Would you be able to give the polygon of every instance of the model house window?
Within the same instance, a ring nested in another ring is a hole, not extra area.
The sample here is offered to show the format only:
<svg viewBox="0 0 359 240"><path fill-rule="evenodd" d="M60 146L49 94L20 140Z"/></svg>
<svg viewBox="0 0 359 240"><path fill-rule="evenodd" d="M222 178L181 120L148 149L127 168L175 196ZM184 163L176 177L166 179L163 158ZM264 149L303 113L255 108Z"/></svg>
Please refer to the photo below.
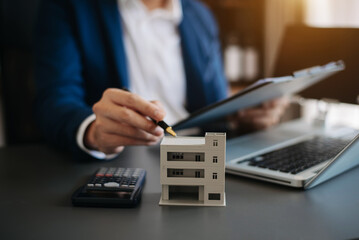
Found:
<svg viewBox="0 0 359 240"><path fill-rule="evenodd" d="M213 179L217 179L217 173L213 173Z"/></svg>
<svg viewBox="0 0 359 240"><path fill-rule="evenodd" d="M171 156L172 159L183 159L183 153L173 153Z"/></svg>
<svg viewBox="0 0 359 240"><path fill-rule="evenodd" d="M209 193L208 195L208 199L211 200L220 200L220 194L218 193Z"/></svg>
<svg viewBox="0 0 359 240"><path fill-rule="evenodd" d="M200 161L201 159L200 160L200 155L195 155L195 161Z"/></svg>
<svg viewBox="0 0 359 240"><path fill-rule="evenodd" d="M196 171L195 174L195 178L200 178L200 171Z"/></svg>
<svg viewBox="0 0 359 240"><path fill-rule="evenodd" d="M175 176L183 175L183 169L176 169L172 171L172 175L177 175Z"/></svg>
<svg viewBox="0 0 359 240"><path fill-rule="evenodd" d="M213 156L213 163L218 163L218 157L217 156Z"/></svg>
<svg viewBox="0 0 359 240"><path fill-rule="evenodd" d="M218 146L218 140L213 140L213 146Z"/></svg>

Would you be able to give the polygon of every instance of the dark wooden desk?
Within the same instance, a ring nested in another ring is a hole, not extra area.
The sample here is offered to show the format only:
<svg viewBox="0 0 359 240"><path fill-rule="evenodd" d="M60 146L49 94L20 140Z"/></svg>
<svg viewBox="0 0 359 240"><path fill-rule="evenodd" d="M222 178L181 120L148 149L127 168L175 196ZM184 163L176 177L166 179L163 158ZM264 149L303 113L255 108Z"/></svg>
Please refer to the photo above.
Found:
<svg viewBox="0 0 359 240"><path fill-rule="evenodd" d="M110 162L74 163L69 156L42 145L33 145L29 146L0 148L0 187L1 191L0 206L0 239L97 239L220 239L350 239L359 237L359 167L309 191L301 191L248 179L227 175L226 184L227 207L159 207L160 192L159 161L159 147L147 148L143 147L129 148L116 160ZM147 169L148 175L141 205L134 209L78 208L71 206L70 197L72 192L79 186L100 166L141 167Z"/></svg>

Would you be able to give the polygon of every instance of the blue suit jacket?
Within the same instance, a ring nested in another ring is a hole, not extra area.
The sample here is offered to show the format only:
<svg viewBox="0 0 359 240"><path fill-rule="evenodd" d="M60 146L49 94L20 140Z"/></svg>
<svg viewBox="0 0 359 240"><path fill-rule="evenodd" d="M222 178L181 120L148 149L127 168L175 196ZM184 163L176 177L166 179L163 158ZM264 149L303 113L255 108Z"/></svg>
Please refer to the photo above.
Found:
<svg viewBox="0 0 359 240"><path fill-rule="evenodd" d="M36 33L35 62L35 75L37 90L36 113L37 121L46 139L59 147L70 149L75 153L77 158L84 158L89 157L76 146L76 133L79 126L85 118L92 114L91 106L100 99L105 89L126 87L130 85L120 17L116 0L44 0L41 6ZM187 110L192 112L209 104L225 98L227 93L227 85L224 77L216 24L212 15L203 5L195 0L182 0L183 20L179 27L182 45L182 50L187 82Z"/></svg>

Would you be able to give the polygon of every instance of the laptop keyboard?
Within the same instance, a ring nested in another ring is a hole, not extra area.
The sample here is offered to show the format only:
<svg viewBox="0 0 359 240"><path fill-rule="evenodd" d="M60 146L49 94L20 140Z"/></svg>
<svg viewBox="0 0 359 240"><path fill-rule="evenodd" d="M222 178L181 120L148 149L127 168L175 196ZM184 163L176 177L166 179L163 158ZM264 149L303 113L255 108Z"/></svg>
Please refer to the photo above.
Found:
<svg viewBox="0 0 359 240"><path fill-rule="evenodd" d="M264 168L276 171L280 171L286 173L296 174L316 165L332 158L338 154L351 140L347 140L334 138L317 137L312 139L274 151L249 159L249 165L257 167Z"/></svg>

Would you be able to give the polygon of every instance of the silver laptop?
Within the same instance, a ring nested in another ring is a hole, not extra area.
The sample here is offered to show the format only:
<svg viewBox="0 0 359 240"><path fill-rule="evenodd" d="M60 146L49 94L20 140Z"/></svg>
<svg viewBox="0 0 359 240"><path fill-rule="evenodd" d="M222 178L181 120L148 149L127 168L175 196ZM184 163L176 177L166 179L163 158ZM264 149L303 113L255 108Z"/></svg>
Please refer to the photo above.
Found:
<svg viewBox="0 0 359 240"><path fill-rule="evenodd" d="M347 127L335 127L327 128L310 124L304 120L300 119L285 123L269 130L244 136L227 141L226 172L233 174L299 188L309 189L342 173L359 165L359 131L355 129Z"/></svg>

